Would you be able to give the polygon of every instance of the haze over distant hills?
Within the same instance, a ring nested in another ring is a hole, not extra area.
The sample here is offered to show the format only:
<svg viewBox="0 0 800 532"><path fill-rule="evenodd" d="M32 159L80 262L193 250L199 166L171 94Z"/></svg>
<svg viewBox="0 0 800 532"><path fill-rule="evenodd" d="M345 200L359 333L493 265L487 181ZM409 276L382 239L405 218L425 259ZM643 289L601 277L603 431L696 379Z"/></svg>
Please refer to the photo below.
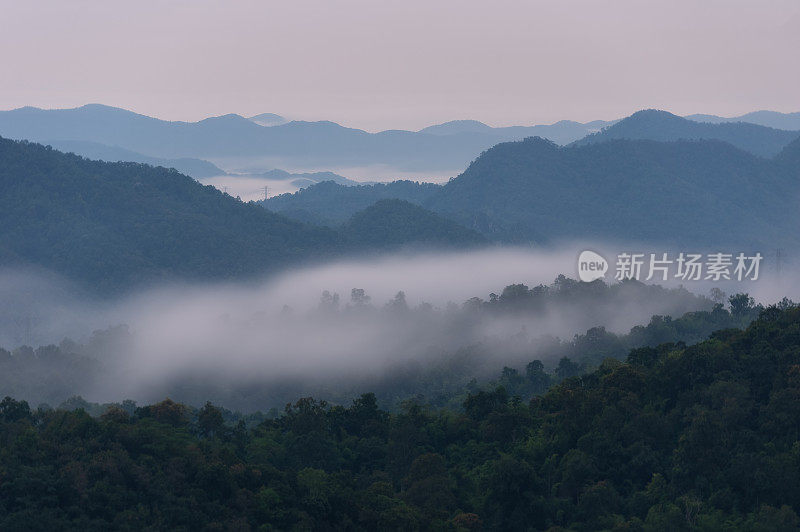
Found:
<svg viewBox="0 0 800 532"><path fill-rule="evenodd" d="M266 127L284 124L288 122L288 120L281 116L273 113L262 113L257 115L249 117L251 121L262 126L266 126Z"/></svg>
<svg viewBox="0 0 800 532"><path fill-rule="evenodd" d="M777 129L792 130L800 130L800 112L788 113L783 113L766 110L761 110L734 117L726 118L715 115L701 114L689 115L684 118L696 121L713 123L742 122L751 123Z"/></svg>
<svg viewBox="0 0 800 532"><path fill-rule="evenodd" d="M651 110L640 111L596 133L583 138L575 142L576 145L585 145L615 139L642 139L662 141L669 141L687 139L713 139L725 141L743 150L765 157L773 157L800 134L796 131L781 130L744 122L703 123L679 117L665 111Z"/></svg>
<svg viewBox="0 0 800 532"><path fill-rule="evenodd" d="M239 115L227 115L194 122L169 122L102 105L89 105L74 109L48 110L25 108L0 113L0 136L37 141L69 140L97 142L120 147L153 157L166 158L199 158L213 161L222 158L258 158L270 160L270 166L288 169L311 166L332 168L352 166L385 165L409 171L458 171L482 151L494 145L499 139L493 134L434 135L405 131L386 131L374 134L328 122L295 122L265 127Z"/></svg>
<svg viewBox="0 0 800 532"><path fill-rule="evenodd" d="M497 141L520 140L527 137L536 136L548 139L558 144L566 144L598 131L607 126L613 125L616 121L603 121L599 120L586 123L564 120L548 125L492 127L476 120L457 120L427 127L419 131L421 133L437 135L479 134L496 136Z"/></svg>
<svg viewBox="0 0 800 532"><path fill-rule="evenodd" d="M77 108L45 110L29 107L0 112L0 135L10 138L52 143L77 149L83 145L86 155L103 158L113 157L110 151L122 149L136 152L138 159L151 158L154 164L161 164L160 160L203 159L222 165L221 161L242 160L261 162L256 166L287 169L291 172L306 172L308 167L332 171L339 168L381 166L396 169L400 172L458 173L482 152L498 143L537 136L565 145L595 133L587 142L628 135L632 138L652 138L645 132L631 127L638 119L636 114L625 121L592 121L584 123L566 120L547 125L492 127L474 120L459 120L430 126L416 132L393 130L371 133L326 121L308 122L296 121L288 122L280 115L264 113L248 118L233 114L212 117L196 122L171 122L95 103ZM721 124L717 126L686 120L679 127L659 125L659 140L673 140L677 138L720 138L759 155L772 156L793 137L785 132L765 131L752 124ZM738 119L794 125L797 116L757 111ZM180 164L180 169L200 176L205 170ZM95 146L93 153L86 143L102 144L107 147Z"/></svg>
<svg viewBox="0 0 800 532"><path fill-rule="evenodd" d="M88 141L61 140L42 143L61 151L78 155L91 159L112 162L134 162L175 169L182 173L198 179L226 174L223 170L211 163L201 159L189 158L167 159L147 156L124 148Z"/></svg>
<svg viewBox="0 0 800 532"><path fill-rule="evenodd" d="M376 234L385 240L380 249L402 246L438 245L451 236L450 246L474 245L484 240L480 236L417 206L389 204L377 207L355 218L344 232L304 225L250 203L246 204L173 170L140 164L93 161L37 144L0 138L0 225L0 267L39 268L55 272L96 291L121 291L148 281L245 278L304 261L375 249ZM392 221L408 221L394 231L385 225L370 227L370 220L381 219L384 210Z"/></svg>
<svg viewBox="0 0 800 532"><path fill-rule="evenodd" d="M419 204L497 241L544 243L573 239L656 243L668 246L735 246L745 249L770 249L779 245L798 247L800 219L796 206L800 198L800 141L791 142L774 160L761 158L718 140L670 141L612 139L608 141L562 147L541 138L499 144L481 155L460 175L442 187L403 182L371 187L343 187L326 182L295 193L268 199L265 207L299 219L342 220L376 197L394 197Z"/></svg>

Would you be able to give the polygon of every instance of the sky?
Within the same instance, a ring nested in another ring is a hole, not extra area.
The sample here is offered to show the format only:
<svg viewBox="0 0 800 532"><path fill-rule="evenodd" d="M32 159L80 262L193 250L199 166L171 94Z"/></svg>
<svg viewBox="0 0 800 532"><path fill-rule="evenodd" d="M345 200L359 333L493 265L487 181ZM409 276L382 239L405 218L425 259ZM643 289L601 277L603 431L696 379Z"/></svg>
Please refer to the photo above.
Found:
<svg viewBox="0 0 800 532"><path fill-rule="evenodd" d="M796 68L800 39L800 3L796 0L660 0L454 1L450 0L236 1L180 0L162 1L0 0L0 110L30 105L46 108L74 107L88 103L103 103L170 120L195 120L231 112L249 116L269 111L300 120L330 120L367 130L416 129L452 119L477 119L494 126L619 118L642 108L661 108L680 114L705 113L732 116L755 110L800 111L800 68Z"/></svg>

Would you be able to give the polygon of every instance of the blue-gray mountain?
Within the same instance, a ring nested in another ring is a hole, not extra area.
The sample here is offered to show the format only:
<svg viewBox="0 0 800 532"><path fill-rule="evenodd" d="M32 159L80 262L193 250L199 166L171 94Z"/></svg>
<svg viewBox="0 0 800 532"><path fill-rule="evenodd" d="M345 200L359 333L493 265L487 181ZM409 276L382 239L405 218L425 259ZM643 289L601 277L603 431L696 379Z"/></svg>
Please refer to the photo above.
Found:
<svg viewBox="0 0 800 532"><path fill-rule="evenodd" d="M655 110L642 110L596 133L585 137L575 142L576 145L585 145L615 139L643 139L661 141L708 139L722 140L751 153L765 157L772 157L779 153L785 146L800 135L800 132L775 129L745 122L703 123L679 117L665 111Z"/></svg>
<svg viewBox="0 0 800 532"><path fill-rule="evenodd" d="M434 245L471 246L484 240L480 235L411 204L389 203L372 207L340 231L302 224L252 204L245 204L172 169L156 168L142 164L93 161L37 144L0 138L0 227L0 267L37 268L54 272L98 292L121 291L142 283L163 280L246 278L302 261L376 249L376 237L383 241L379 248ZM378 220L392 220L395 230L379 224Z"/></svg>
<svg viewBox="0 0 800 532"><path fill-rule="evenodd" d="M277 115L266 113L248 118L233 114L209 118L196 122L170 122L103 105L94 104L72 109L45 110L29 107L0 112L0 136L42 142L71 141L92 142L126 149L148 157L164 159L195 158L210 160L237 158L256 158L269 160L268 167L326 167L330 168L379 164L406 171L458 172L483 151L500 142L540 136L561 144L568 144L607 127L600 137L650 138L645 131L632 127L638 120L578 122L564 121L549 125L519 126L493 128L479 122L467 120L455 121L428 127L417 132L394 130L373 133L341 126L332 122L289 122ZM689 121L658 133L663 136L653 140L674 140L678 138L719 138L756 154L772 156L787 142L788 134L752 124L724 124L720 127Z"/></svg>
<svg viewBox="0 0 800 532"><path fill-rule="evenodd" d="M563 148L541 138L500 144L481 155L462 174L442 187L405 182L369 187L342 187L325 182L294 194L281 195L266 201L266 208L291 216L337 224L378 197L393 197L411 201L473 229L494 240L543 243L575 239L648 242L672 246L733 246L746 250L768 250L777 245L798 248L800 220L797 207L800 195L800 141L794 141L773 159L761 158L719 140L657 142L650 140L613 140Z"/></svg>
<svg viewBox="0 0 800 532"><path fill-rule="evenodd" d="M167 159L147 156L127 149L95 142L85 141L63 140L44 142L57 150L82 156L90 159L111 162L134 162L175 169L182 173L197 179L215 176L224 175L226 172L209 162L201 159L187 158Z"/></svg>
<svg viewBox="0 0 800 532"><path fill-rule="evenodd" d="M800 112L788 113L783 113L765 110L761 110L734 117L726 118L715 115L701 114L689 115L684 118L700 122L718 123L733 122L743 122L756 124L777 129L792 130L800 130Z"/></svg>

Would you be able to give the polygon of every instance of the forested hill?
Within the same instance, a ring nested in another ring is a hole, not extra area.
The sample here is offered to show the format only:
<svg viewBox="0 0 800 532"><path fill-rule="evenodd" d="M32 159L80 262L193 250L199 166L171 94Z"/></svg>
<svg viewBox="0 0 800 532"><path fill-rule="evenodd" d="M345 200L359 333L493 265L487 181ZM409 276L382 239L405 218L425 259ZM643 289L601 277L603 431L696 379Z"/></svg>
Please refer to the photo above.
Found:
<svg viewBox="0 0 800 532"><path fill-rule="evenodd" d="M225 278L249 275L314 255L322 256L338 251L344 239L329 229L308 227L250 204L245 204L175 171L134 163L112 163L92 161L36 144L0 139L0 182L3 192L0 196L0 265L7 266L35 265L52 270L102 290L124 287L141 281L176 278Z"/></svg>
<svg viewBox="0 0 800 532"><path fill-rule="evenodd" d="M485 243L486 239L478 233L411 203L397 199L384 199L357 213L341 228L344 234L364 248L373 250L388 249L405 245L412 242L419 245L440 249L474 246Z"/></svg>
<svg viewBox="0 0 800 532"><path fill-rule="evenodd" d="M632 241L688 246L735 246L752 249L776 245L797 246L798 213L795 207L800 189L796 171L774 161L759 158L723 142L710 140L663 142L644 140L615 140L584 146L561 148L545 140L533 138L520 142L500 144L484 153L461 175L447 184L440 193L423 205L470 227L481 228L484 233L511 239L541 235L550 240L584 238Z"/></svg>
<svg viewBox="0 0 800 532"><path fill-rule="evenodd" d="M410 399L397 414L379 410L373 394L365 394L345 408L307 397L287 406L283 415L252 428L226 423L226 413L210 404L196 411L169 400L137 409L132 403L111 407L98 419L82 410L31 410L28 404L7 398L0 403L0 528L7 530L215 529L400 530L798 530L800 503L800 309L769 308L746 331L726 330L693 347L673 344L633 350L624 362L609 359L591 374L571 378L531 401L512 396L502 387L470 393L459 410L432 411ZM525 378L537 379L541 369L533 365Z"/></svg>
<svg viewBox="0 0 800 532"><path fill-rule="evenodd" d="M415 205L392 203L371 207L380 196L376 195L356 205L361 212L344 228L314 227L268 211L255 204L246 204L173 170L134 163L112 163L88 160L73 154L65 154L41 145L0 138L0 183L4 192L0 198L0 267L34 267L55 272L97 292L124 291L140 283L164 280L207 280L242 279L306 260L409 246L465 247L479 244L485 239L476 233Z"/></svg>
<svg viewBox="0 0 800 532"><path fill-rule="evenodd" d="M575 145L585 145L615 139L641 139L663 141L702 139L713 139L727 142L745 151L764 157L772 157L779 153L788 143L800 136L800 132L782 130L744 122L707 123L690 120L674 115L666 111L650 109L640 111L596 133L574 142Z"/></svg>
<svg viewBox="0 0 800 532"><path fill-rule="evenodd" d="M685 246L733 246L745 249L769 249L777 246L796 247L799 239L800 216L796 207L800 192L800 144L795 140L775 160L760 158L719 140L659 142L650 140L614 140L582 146L560 147L541 138L530 138L523 141L499 144L483 153L462 174L441 187L411 183L343 188L332 184L320 184L291 195L280 196L266 201L267 208L292 216L298 213L321 220L346 218L377 195L409 200L473 229L494 240L517 242L555 242L565 239L599 239L615 241L634 241Z"/></svg>
<svg viewBox="0 0 800 532"><path fill-rule="evenodd" d="M800 137L799 137L788 145L781 151L776 158L777 162L785 167L789 172L794 174L799 181L800 179Z"/></svg>
<svg viewBox="0 0 800 532"><path fill-rule="evenodd" d="M353 215L382 199L399 199L421 205L442 188L439 185L402 180L389 183L379 183L372 185L360 185L348 187L329 181L310 186L293 194L284 194L270 198L265 202L259 202L271 210L305 222L327 225L338 225L345 222Z"/></svg>

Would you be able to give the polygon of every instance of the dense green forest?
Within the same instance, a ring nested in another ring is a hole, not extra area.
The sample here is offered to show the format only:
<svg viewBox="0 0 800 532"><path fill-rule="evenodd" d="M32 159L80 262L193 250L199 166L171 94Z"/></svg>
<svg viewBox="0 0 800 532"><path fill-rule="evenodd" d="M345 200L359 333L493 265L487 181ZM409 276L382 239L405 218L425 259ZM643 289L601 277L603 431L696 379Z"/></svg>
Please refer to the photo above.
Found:
<svg viewBox="0 0 800 532"><path fill-rule="evenodd" d="M432 409L411 399L394 413L381 410L369 392L343 407L306 397L289 404L281 415L248 428L243 420L230 424L222 410L210 404L196 410L168 400L138 408L129 403L109 408L97 419L80 410L32 410L27 403L6 398L0 405L0 529L56 530L163 529L198 530L390 530L796 530L800 525L800 411L800 308L766 308L746 330L726 329L693 346L670 343L630 351L625 360L606 359L593 372L565 379L542 395L518 395L501 386L472 391L457 408ZM522 379L539 380L540 368L533 362Z"/></svg>
<svg viewBox="0 0 800 532"><path fill-rule="evenodd" d="M798 245L796 228L800 225L795 199L800 193L800 141L790 143L773 159L760 158L719 140L680 140L668 142L617 139L563 148L541 138L530 138L523 141L498 144L473 161L462 174L440 187L406 182L372 186L344 187L325 182L294 193L271 198L263 204L269 209L303 220L334 225L343 221L378 197L401 199L415 203L477 231L493 241L546 244L572 239L621 240L680 247L730 246L743 249L770 249L783 246L793 248Z"/></svg>

